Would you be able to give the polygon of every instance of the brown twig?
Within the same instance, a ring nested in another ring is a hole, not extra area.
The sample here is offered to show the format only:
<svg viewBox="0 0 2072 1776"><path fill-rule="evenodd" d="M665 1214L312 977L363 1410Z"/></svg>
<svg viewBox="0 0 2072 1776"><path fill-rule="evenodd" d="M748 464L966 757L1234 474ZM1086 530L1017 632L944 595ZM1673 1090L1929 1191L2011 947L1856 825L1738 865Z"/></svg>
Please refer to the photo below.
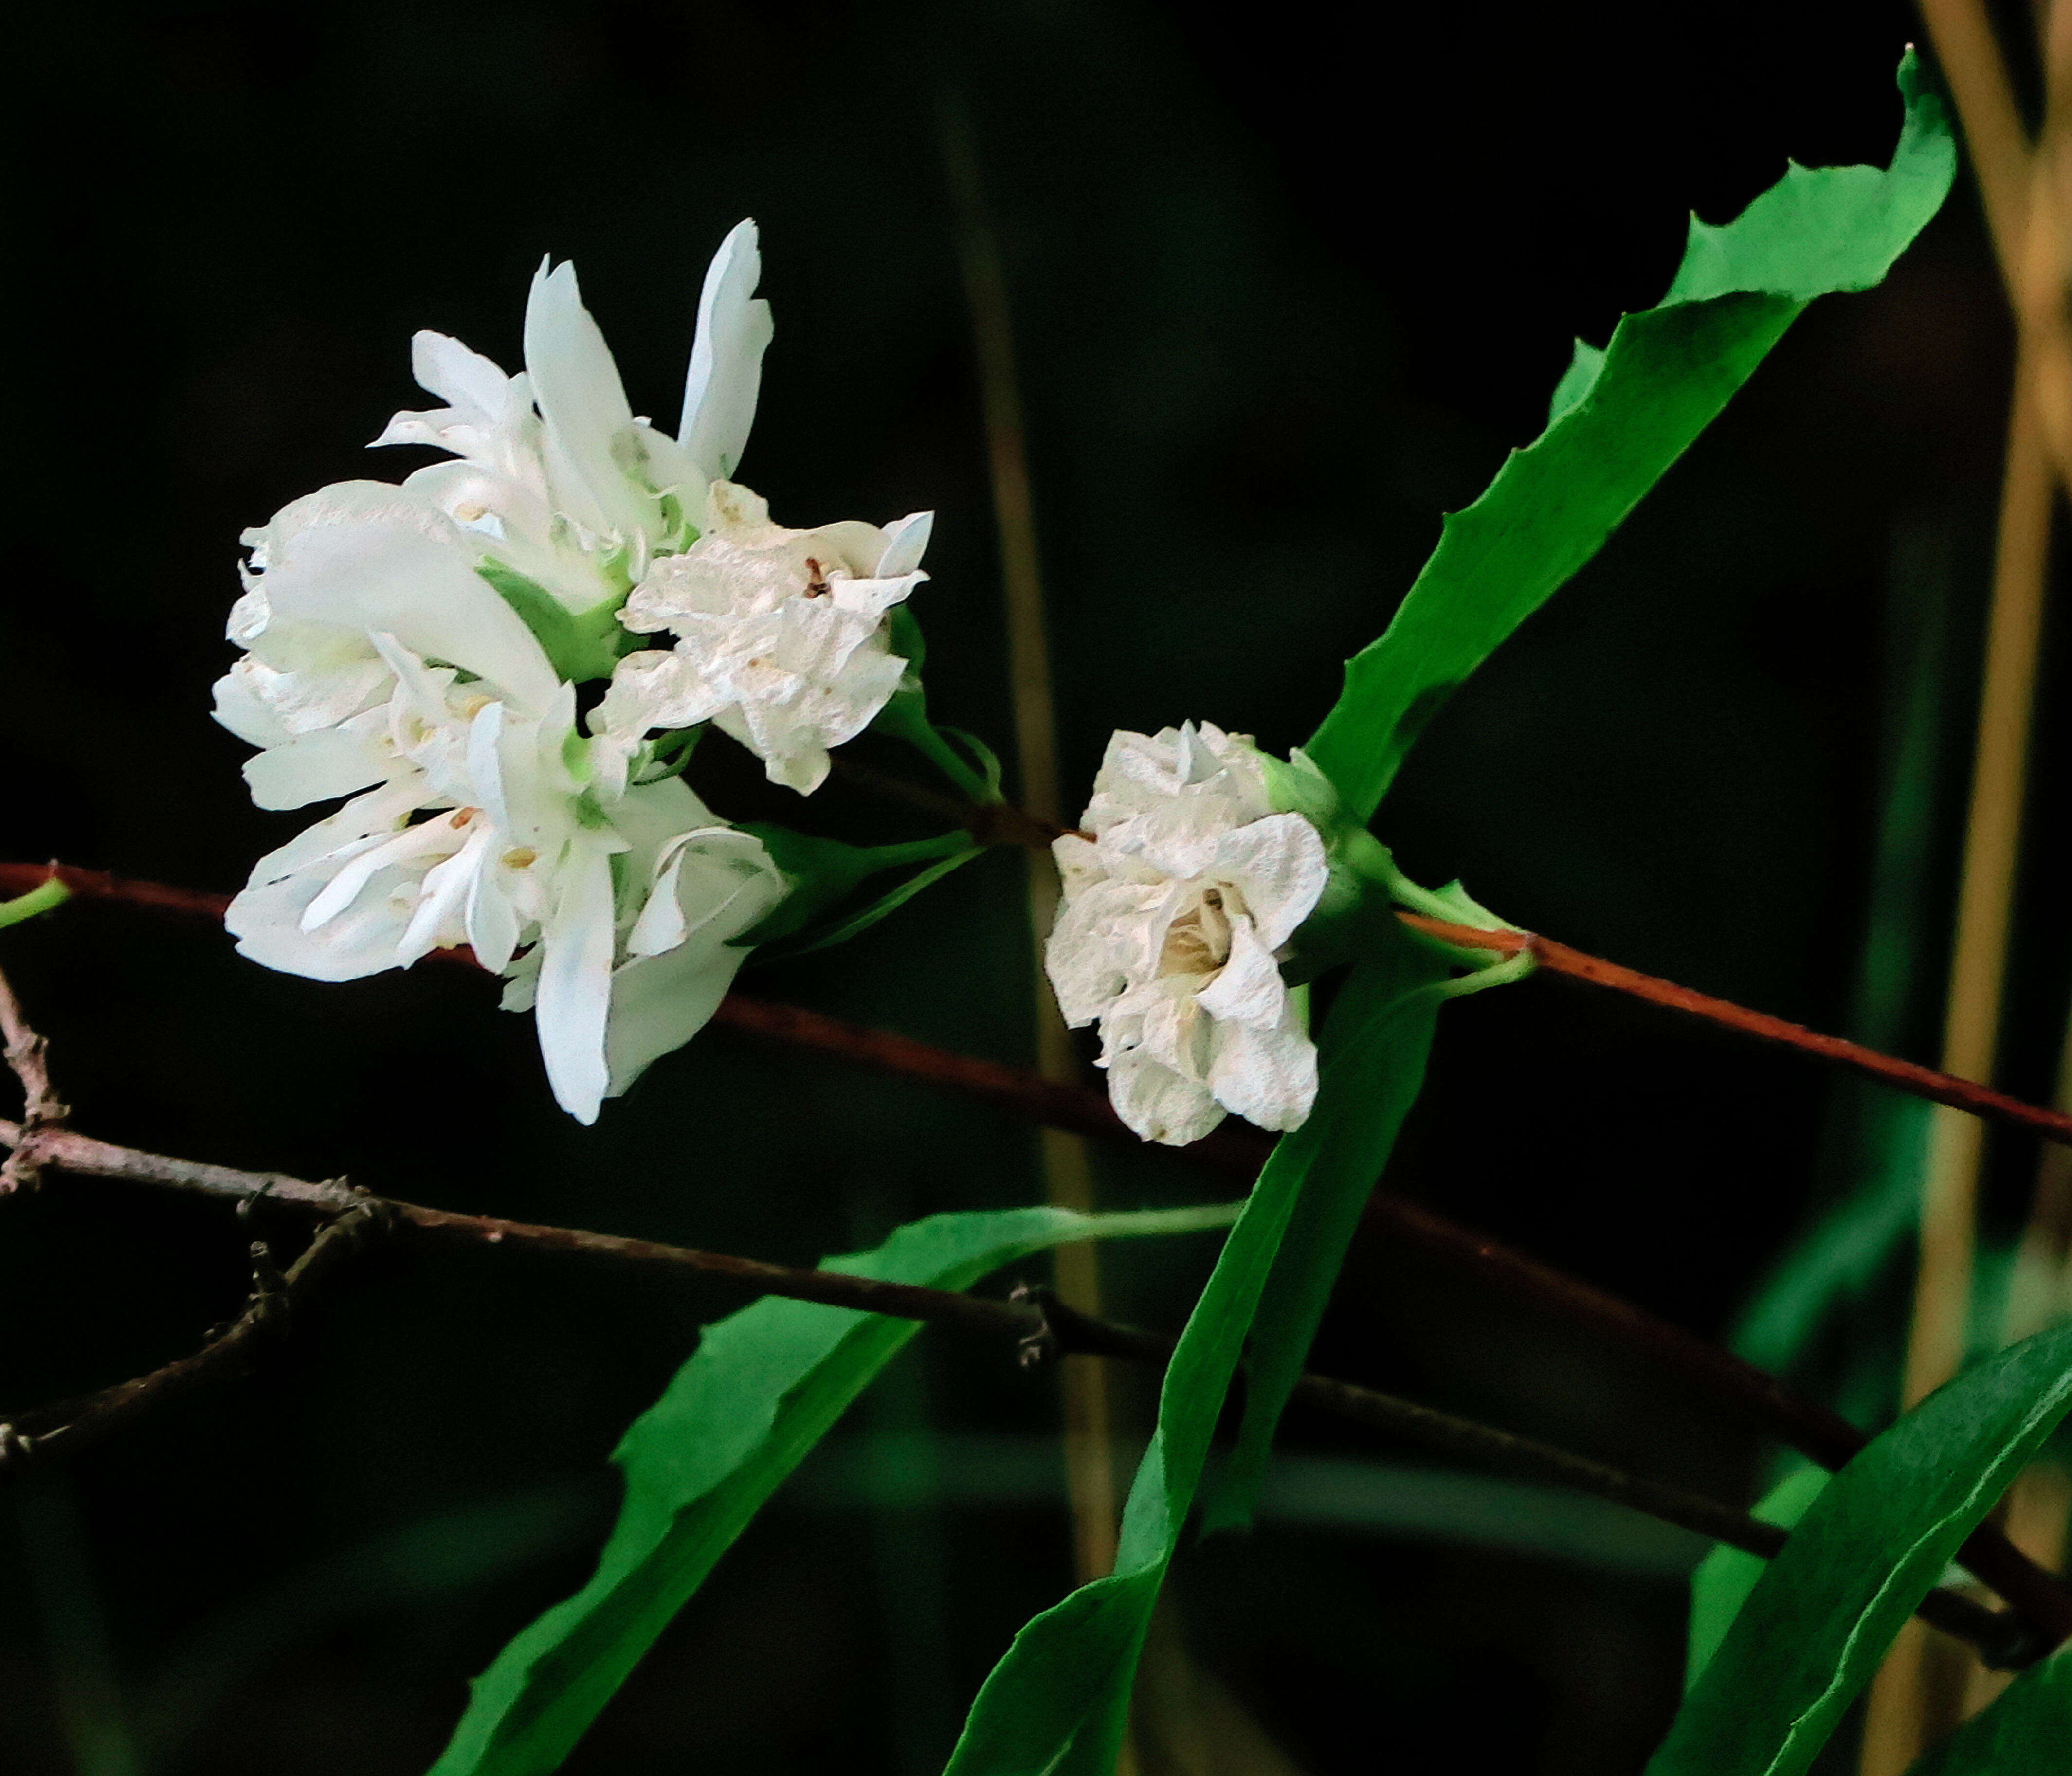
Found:
<svg viewBox="0 0 2072 1776"><path fill-rule="evenodd" d="M1842 1466L1867 1440L1854 1426L1704 1340L1400 1198L1382 1193L1370 1202L1367 1220L1477 1280L1537 1304L1621 1346L1638 1350L1715 1395L1733 1400L1785 1441L1830 1468ZM787 1005L734 994L722 1004L716 1023L948 1087L1048 1125L1138 1145L1102 1094ZM195 1190L232 1198L251 1193L261 1177L274 1200L320 1212L340 1212L356 1199L343 1182L315 1183L138 1153L64 1129L47 1136L50 1162L81 1174ZM1876 1054L1519 932L1482 931L1411 919L1454 944L1511 953L1531 943L1543 965L1681 1009L1746 1030L1742 1018L1778 1027L1792 1046L1830 1044L1879 1064L1928 1073ZM2057 1642L2072 1638L2072 1596L1987 1525L1964 1545L1963 1562ZM224 898L59 865L74 895L219 917ZM1182 1152L1202 1168L1248 1186L1271 1148L1267 1137L1231 1123ZM51 866L0 864L0 891L26 891L45 879ZM627 1257L680 1250L628 1242ZM1914 1087L1868 1063L1861 1070L1906 1090ZM0 1145L18 1139L16 1126L0 1120ZM1852 1062L1818 1046L1819 1058Z"/></svg>
<svg viewBox="0 0 2072 1776"><path fill-rule="evenodd" d="M1969 1081L1700 993L1578 951L1536 934L1512 930L1482 930L1401 912L1403 923L1453 946L1509 956L1527 951L1546 971L1611 989L1856 1071L1900 1091L1985 1118L2026 1128L2054 1141L2072 1144L2072 1116L2024 1102Z"/></svg>
<svg viewBox="0 0 2072 1776"><path fill-rule="evenodd" d="M1366 1224L1453 1265L1466 1273L1682 1376L1708 1396L1738 1405L1753 1421L1830 1470L1840 1469L1870 1441L1863 1431L1825 1406L1793 1393L1776 1379L1720 1347L1504 1245L1470 1231L1401 1197L1377 1190L1363 1213ZM2072 1638L2072 1594L1989 1524L1974 1531L1956 1556L1965 1568L2005 1598L2054 1644Z"/></svg>
<svg viewBox="0 0 2072 1776"><path fill-rule="evenodd" d="M200 1350L146 1375L92 1394L18 1412L0 1424L0 1474L51 1457L69 1457L96 1445L142 1417L245 1371L263 1342L278 1333L292 1308L323 1276L384 1223L383 1209L371 1199L362 1198L323 1227L284 1274L276 1274L265 1244L253 1244L254 1287L245 1307L236 1320L215 1334Z"/></svg>
<svg viewBox="0 0 2072 1776"><path fill-rule="evenodd" d="M0 1431L0 1466L86 1448L140 1415L231 1373L317 1272L372 1228L387 1227L473 1246L561 1252L674 1272L718 1276L760 1293L948 1326L1017 1346L1028 1358L1081 1352L1163 1365L1175 1340L1075 1313L1046 1291L1023 1291L1009 1301L588 1231L454 1213L359 1193L341 1182L310 1182L120 1149L63 1131L46 1159L54 1167L161 1185L248 1202L261 1199L320 1214L351 1205L327 1225L278 1285L261 1284L241 1317L196 1355L94 1396L18 1415ZM1767 1558L1783 1547L1786 1532L1708 1498L1631 1475L1560 1449L1330 1377L1304 1375L1295 1396L1313 1408L1408 1440L1427 1449L1494 1467L1521 1478L1583 1491ZM1978 1646L1987 1659L2008 1666L2029 1663L2049 1645L2022 1620L1947 1592L1935 1592L1922 1604L1923 1618ZM0 1121L0 1143L19 1139L18 1126Z"/></svg>
<svg viewBox="0 0 2072 1776"><path fill-rule="evenodd" d="M1527 949L1547 971L1597 985L1855 1070L1904 1092L2031 1130L2055 1141L2072 1143L2072 1116L2030 1104L1980 1085L1595 957L1543 936L1514 930L1484 931L1402 912L1404 923L1459 948L1510 956ZM1132 1139L1100 1094L1046 1080L1030 1072L952 1053L902 1036L738 993L722 1001L713 1023L825 1052L975 1096L1047 1125L1102 1137ZM0 863L0 892L26 892L55 873L80 899L109 901L220 919L228 898L65 865ZM1186 1150L1198 1161L1226 1175L1251 1175L1263 1155L1264 1144L1244 1131L1225 1128ZM467 951L435 951L433 958L475 965Z"/></svg>
<svg viewBox="0 0 2072 1776"><path fill-rule="evenodd" d="M39 1174L43 1144L51 1132L61 1127L68 1112L53 1089L48 1071L47 1041L29 1026L5 973L0 972L0 1044L4 1044L4 1059L23 1084L25 1105L18 1135L5 1162L0 1164L0 1197L35 1187Z"/></svg>

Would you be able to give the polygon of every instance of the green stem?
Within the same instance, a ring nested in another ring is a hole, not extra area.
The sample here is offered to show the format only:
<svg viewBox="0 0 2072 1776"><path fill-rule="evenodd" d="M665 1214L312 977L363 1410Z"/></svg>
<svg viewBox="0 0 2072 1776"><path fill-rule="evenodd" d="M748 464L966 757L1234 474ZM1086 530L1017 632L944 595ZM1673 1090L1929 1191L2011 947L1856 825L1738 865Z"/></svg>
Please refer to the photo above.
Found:
<svg viewBox="0 0 2072 1776"><path fill-rule="evenodd" d="M0 902L0 928L3 928L52 910L70 898L70 891L62 880L53 875L34 890L8 901Z"/></svg>

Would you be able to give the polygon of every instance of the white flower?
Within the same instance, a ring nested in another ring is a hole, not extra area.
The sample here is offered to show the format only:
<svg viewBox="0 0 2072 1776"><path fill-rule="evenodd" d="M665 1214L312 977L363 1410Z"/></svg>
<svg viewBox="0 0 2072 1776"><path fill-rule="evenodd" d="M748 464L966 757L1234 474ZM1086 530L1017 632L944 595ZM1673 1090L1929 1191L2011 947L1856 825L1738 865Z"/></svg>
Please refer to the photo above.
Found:
<svg viewBox="0 0 2072 1776"><path fill-rule="evenodd" d="M656 561L627 602L619 621L637 634L671 631L679 638L673 650L639 652L622 660L592 725L625 748L652 729L683 729L709 719L764 759L767 778L805 794L817 787L829 771L828 750L861 732L898 687L907 662L890 651L886 613L927 578L919 568L933 514L914 513L883 528L856 520L794 531L771 522L766 501L747 488L719 480L709 490L708 529L687 552Z"/></svg>
<svg viewBox="0 0 2072 1776"><path fill-rule="evenodd" d="M755 224L744 220L730 232L710 263L701 294L678 436L672 438L632 413L614 360L594 320L582 304L574 265L543 263L533 278L524 325L526 371L515 376L449 336L424 331L413 337L413 369L421 385L450 404L441 409L397 413L374 443L433 445L458 458L418 469L402 485L465 528L480 554L549 591L572 614L615 606L659 553L679 548L705 524L705 498L711 482L734 473L748 438L772 324L767 302L752 297L760 270Z"/></svg>
<svg viewBox="0 0 2072 1776"><path fill-rule="evenodd" d="M1153 736L1119 732L1110 742L1083 823L1093 839L1068 834L1054 843L1065 898L1045 952L1047 971L1068 1024L1100 1023L1111 1098L1124 1121L1145 1139L1180 1145L1207 1134L1229 1110L1276 1131L1297 1127L1307 1116L1316 1092L1316 1055L1276 958L1324 894L1330 872L1325 841L1309 817L1274 808L1267 762L1244 738L1190 724Z"/></svg>
<svg viewBox="0 0 2072 1776"><path fill-rule="evenodd" d="M250 650L215 687L217 720L262 751L245 767L257 803L265 808L290 808L365 787L384 779L388 762L349 721L388 701L397 689L392 664L372 637L384 633L400 649L463 668L499 698L537 715L557 698L559 680L526 624L474 569L458 528L445 515L384 483L339 483L290 504L267 525L245 534L251 559L242 572L245 590L232 611L228 636Z"/></svg>
<svg viewBox="0 0 2072 1776"><path fill-rule="evenodd" d="M783 882L758 841L716 821L684 785L672 779L601 798L590 781L589 744L575 734L574 688L555 684L537 706L426 660L386 633L366 640L393 685L387 698L327 729L309 728L255 762L254 782L273 788L280 807L326 798L344 775L375 786L259 862L225 920L243 953L265 965L321 980L343 980L413 963L434 949L468 943L486 968L521 975L520 1003L533 1006L550 1083L561 1106L586 1124L652 1059L687 1040L711 1014L746 952L729 946L781 899ZM334 756L359 759L353 772L266 763L323 738Z"/></svg>

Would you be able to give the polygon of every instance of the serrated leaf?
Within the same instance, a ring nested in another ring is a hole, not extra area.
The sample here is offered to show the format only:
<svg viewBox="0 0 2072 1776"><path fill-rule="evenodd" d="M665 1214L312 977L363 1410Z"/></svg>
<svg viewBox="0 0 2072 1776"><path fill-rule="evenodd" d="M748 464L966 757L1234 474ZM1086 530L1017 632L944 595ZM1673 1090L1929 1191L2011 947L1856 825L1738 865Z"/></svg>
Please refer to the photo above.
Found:
<svg viewBox="0 0 2072 1776"><path fill-rule="evenodd" d="M615 1455L627 1487L619 1519L589 1584L520 1633L474 1686L471 1704L432 1776L541 1776L556 1769L654 1640L763 1504L865 1385L919 1330L918 1322L770 1297L713 1325L656 1404L635 1422ZM1229 1223L1233 1209L1217 1207L1092 1216L1051 1207L939 1215L902 1227L875 1251L828 1260L824 1268L890 1281L960 1289L1004 1264L1058 1244L1086 1240L1193 1231Z"/></svg>
<svg viewBox="0 0 2072 1776"><path fill-rule="evenodd" d="M1345 690L1307 749L1361 820L1371 816L1419 733L1449 695L1511 632L1595 554L1614 529L1724 406L1804 306L1818 294L1873 286L1938 208L1954 175L1956 157L1944 105L1909 53L1898 71L1906 118L1891 168L1797 168L1723 228L1692 222L1684 261L1663 305L1622 319L1603 354L1582 346L1556 393L1549 426L1536 442L1513 454L1476 503L1447 519L1441 541L1383 635L1347 664Z"/></svg>
<svg viewBox="0 0 2072 1776"><path fill-rule="evenodd" d="M2021 1673L1993 1703L1911 1766L1906 1776L2045 1776L2072 1763L2072 1651L2062 1650Z"/></svg>
<svg viewBox="0 0 2072 1776"><path fill-rule="evenodd" d="M1951 1557L2072 1405L2072 1325L2049 1330L2008 1349L1940 1389L1868 1445L1832 1478L1756 1585L1647 1767L1647 1776L1794 1776L1807 1769L1915 1606L1939 1579Z"/></svg>
<svg viewBox="0 0 2072 1776"><path fill-rule="evenodd" d="M981 1689L948 1767L948 1776L1112 1776L1136 1664L1151 1613L1202 1477L1213 1431L1260 1299L1306 1178L1346 1166L1368 1167L1385 1151L1420 1085L1437 1002L1385 959L1356 967L1322 1033L1319 1096L1310 1118L1276 1145L1189 1320L1166 1372L1155 1433L1128 1497L1114 1573L1083 1587L1025 1626Z"/></svg>

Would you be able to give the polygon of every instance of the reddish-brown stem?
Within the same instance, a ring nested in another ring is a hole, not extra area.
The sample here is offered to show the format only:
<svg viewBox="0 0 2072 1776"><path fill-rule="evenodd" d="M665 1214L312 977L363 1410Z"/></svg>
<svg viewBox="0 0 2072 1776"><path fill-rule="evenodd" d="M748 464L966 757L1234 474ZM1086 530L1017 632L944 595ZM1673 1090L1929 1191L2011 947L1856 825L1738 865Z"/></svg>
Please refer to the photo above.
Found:
<svg viewBox="0 0 2072 1776"><path fill-rule="evenodd" d="M306 1211L338 1214L280 1282L260 1287L242 1317L194 1355L94 1396L23 1413L0 1428L0 1467L88 1446L148 1410L236 1371L319 1261L342 1252L358 1232L388 1227L477 1246L547 1250L737 1281L755 1293L935 1323L1019 1344L1026 1358L1082 1351L1163 1365L1174 1346L1171 1338L1075 1313L1044 1292L1022 1292L1010 1302L589 1231L458 1214L367 1195L345 1185L249 1174L110 1146L60 1130L45 1157L51 1166L252 1202L261 1198ZM1711 1499L1619 1471L1561 1449L1326 1376L1301 1375L1295 1396L1313 1408L1402 1438L1433 1452L1490 1466L1523 1479L1581 1490L1769 1559L1782 1548L1787 1533ZM2013 1668L2031 1663L2056 1642L2027 1611L2002 1614L1959 1594L1938 1589L1918 1605L1925 1619L1975 1644L1989 1662ZM18 1127L0 1121L0 1142L19 1139Z"/></svg>
<svg viewBox="0 0 2072 1776"><path fill-rule="evenodd" d="M1840 1469L1870 1441L1864 1433L1819 1402L1794 1394L1776 1379L1720 1347L1492 1240L1469 1231L1401 1197L1377 1190L1363 1213L1364 1224L1449 1263L1491 1285L1681 1375L1705 1393L1739 1405L1752 1420L1830 1470ZM1959 1552L1960 1563L2058 1640L2072 1638L2072 1593L2021 1552L1989 1524L1975 1531Z"/></svg>
<svg viewBox="0 0 2072 1776"><path fill-rule="evenodd" d="M1867 1440L1848 1422L1695 1336L1400 1198L1378 1192L1366 1212L1368 1222L1476 1277L1647 1355L1716 1395L1731 1398L1791 1445L1829 1467L1843 1465ZM715 1022L972 1095L1041 1124L1137 1145L1102 1094L790 1005L735 993L723 1002ZM2025 1117L2063 1119L1945 1076L1599 960L1529 933L1484 931L1405 915L1407 923L1462 948L1509 954L1529 948L1541 966L1845 1063L1906 1090L1918 1090L1917 1078L1967 1094L1966 1100L1922 1094L1993 1115L2001 1104ZM1964 1564L2058 1640L2072 1638L2072 1596L1987 1525L1964 1546ZM114 901L220 919L228 898L68 866L0 864L0 894L28 892L56 871L77 898ZM183 1167L184 1186L237 1196L250 1174L135 1153L67 1130L43 1136L50 1162L87 1174L164 1182L166 1166ZM1224 1177L1248 1183L1271 1148L1265 1137L1231 1124L1183 1151L1191 1160ZM336 1212L354 1200L344 1187L278 1178L270 1191L278 1200ZM434 953L472 964L464 951ZM14 1138L12 1126L0 1122L0 1141Z"/></svg>
<svg viewBox="0 0 2072 1776"><path fill-rule="evenodd" d="M1408 913L1398 914L1407 925L1453 946L1509 956L1527 952L1543 968L1697 1018L1745 1035L1775 1043L1865 1075L1897 1090L1985 1118L2024 1128L2059 1143L2072 1145L2072 1116L2024 1102L1976 1083L1700 993L1576 950L1536 934L1511 930L1482 930Z"/></svg>
<svg viewBox="0 0 2072 1776"><path fill-rule="evenodd" d="M2031 1130L2052 1141L2072 1145L2072 1116L2029 1104L1977 1084L1596 957L1536 934L1512 930L1488 931L1402 912L1405 924L1462 948L1506 955L1529 952L1540 967L1857 1071L1904 1092ZM1100 1096L1053 1083L1030 1073L956 1054L893 1034L738 993L722 1003L714 1022L948 1086L1051 1126L1105 1137L1120 1135L1123 1127ZM0 894L26 893L55 874L79 899L111 901L220 921L228 898L66 865L0 863ZM1225 1175L1246 1175L1256 1170L1260 1145L1241 1134L1231 1140L1220 1131L1190 1151ZM434 952L434 959L474 966L467 951Z"/></svg>

